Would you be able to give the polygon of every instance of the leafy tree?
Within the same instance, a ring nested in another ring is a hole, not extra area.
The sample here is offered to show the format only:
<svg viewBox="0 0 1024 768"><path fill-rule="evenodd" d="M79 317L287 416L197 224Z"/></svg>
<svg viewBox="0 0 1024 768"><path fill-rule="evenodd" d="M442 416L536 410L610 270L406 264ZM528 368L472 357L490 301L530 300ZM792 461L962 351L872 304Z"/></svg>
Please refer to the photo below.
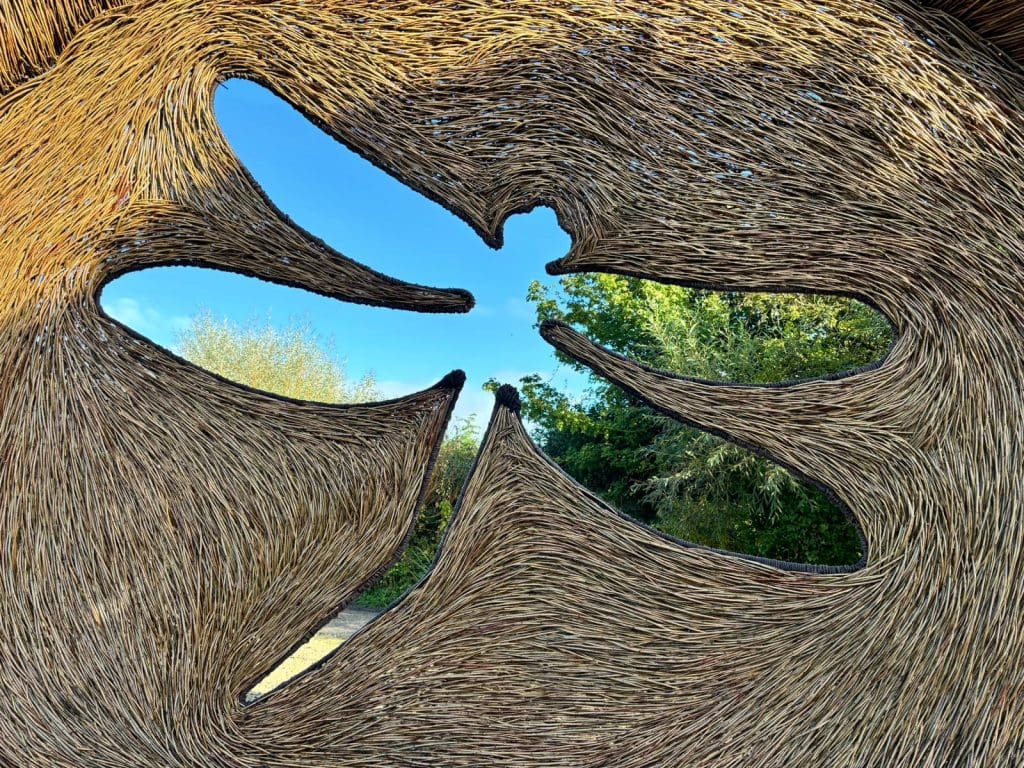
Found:
<svg viewBox="0 0 1024 768"><path fill-rule="evenodd" d="M729 443L654 413L605 381L592 377L588 396L579 403L534 375L521 380L525 417L535 425L536 437L547 453L576 478L626 512L673 535L710 546L787 560L839 564L856 562L861 555L855 530L823 493L795 479L786 470ZM583 274L563 278L558 292L533 283L527 296L536 306L538 321L554 317L580 327L590 338L636 360L677 373L711 380L768 383L827 375L867 365L883 356L891 341L891 329L883 317L859 302L833 297L752 293L718 293L602 274Z"/></svg>
<svg viewBox="0 0 1024 768"><path fill-rule="evenodd" d="M333 403L344 403L368 401L379 397L373 377L368 375L356 382L350 382L343 368L331 357L329 347L319 340L309 325L293 323L281 330L269 323L253 323L243 326L224 320L218 321L207 311L193 318L191 324L179 335L178 344L181 355L197 365L229 379L261 390L296 399Z"/></svg>
<svg viewBox="0 0 1024 768"><path fill-rule="evenodd" d="M217 321L208 313L201 313L179 337L178 346L183 357L226 378L262 390L297 399L342 403L367 401L380 398L373 377L367 376L351 384L342 367L332 358L328 347L319 340L308 324L292 324L281 331L269 323L240 326L226 320ZM382 609L422 578L429 568L476 454L479 438L477 427L470 418L454 424L440 448L425 501L407 548L397 562L359 597L359 604Z"/></svg>
<svg viewBox="0 0 1024 768"><path fill-rule="evenodd" d="M469 474L479 448L480 436L473 418L469 417L453 424L440 448L426 498L408 547L401 557L390 570L360 596L359 603L365 607L382 608L390 604L423 578L431 567L458 498Z"/></svg>

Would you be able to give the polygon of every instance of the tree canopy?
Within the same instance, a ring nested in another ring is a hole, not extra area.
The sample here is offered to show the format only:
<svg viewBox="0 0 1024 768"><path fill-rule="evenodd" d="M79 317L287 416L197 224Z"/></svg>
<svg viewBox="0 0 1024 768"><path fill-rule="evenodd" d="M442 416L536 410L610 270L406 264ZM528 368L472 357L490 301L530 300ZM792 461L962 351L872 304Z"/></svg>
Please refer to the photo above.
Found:
<svg viewBox="0 0 1024 768"><path fill-rule="evenodd" d="M522 379L523 412L542 448L574 477L625 512L672 535L701 544L773 558L825 564L850 564L862 557L855 528L823 492L800 481L783 468L734 445L653 412L607 382L592 376L587 396L579 401L535 375ZM538 322L553 317L575 325L595 341L649 365L683 375L718 381L764 384L830 375L871 364L883 357L892 341L889 323L867 305L845 298L808 295L714 292L604 274L580 274L563 278L557 291L534 282L527 297L535 304ZM578 363L563 357L563 362L582 370Z"/></svg>
<svg viewBox="0 0 1024 768"><path fill-rule="evenodd" d="M177 344L183 357L200 366L231 380L262 390L293 398L335 403L361 402L380 398L374 379L368 375L352 383L341 364L332 357L330 347L305 323L291 323L281 330L268 322L241 326L226 320L217 320L208 312L198 315L179 337ZM421 579L429 568L474 459L479 442L478 428L471 418L454 423L440 448L426 498L407 548L390 569L358 597L360 605L382 609Z"/></svg>
<svg viewBox="0 0 1024 768"><path fill-rule="evenodd" d="M351 381L342 365L332 357L330 345L318 338L309 324L292 322L280 329L268 321L239 325L226 320L217 320L207 311L193 318L190 324L178 337L178 345L181 355L195 364L229 379L257 389L296 399L333 403L363 402L379 398L379 393L372 375L365 376L357 381Z"/></svg>

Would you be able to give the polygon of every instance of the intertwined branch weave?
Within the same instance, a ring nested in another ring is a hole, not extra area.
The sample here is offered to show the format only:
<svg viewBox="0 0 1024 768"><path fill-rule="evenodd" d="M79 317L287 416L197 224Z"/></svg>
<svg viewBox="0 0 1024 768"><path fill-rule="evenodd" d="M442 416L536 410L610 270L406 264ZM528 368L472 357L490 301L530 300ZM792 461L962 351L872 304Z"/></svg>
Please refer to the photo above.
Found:
<svg viewBox="0 0 1024 768"><path fill-rule="evenodd" d="M1021 190L1024 186L1024 9L1014 0L878 0L482 1L2 0L0 23L0 765L5 767L339 766L1010 766L1024 764L1024 383ZM406 285L352 262L290 223L265 199L224 142L211 109L216 84L235 75L266 84L347 145L462 217L494 246L507 216L540 203L554 206L574 245L552 272L595 270L734 289L817 291L863 298L891 318L898 340L881 366L849 376L769 387L728 386L665 375L608 353L559 323L541 328L546 339L661 410L762 452L833 492L861 525L868 560L850 573L766 563L674 542L618 515L538 455L517 419L515 393L505 389L435 568L423 583L316 669L256 703L244 703L245 690L394 558L404 542L462 377L389 404L337 407L287 401L238 387L192 367L105 317L95 297L116 274L158 264L192 264L232 270L358 302L429 311L468 310L467 293Z"/></svg>

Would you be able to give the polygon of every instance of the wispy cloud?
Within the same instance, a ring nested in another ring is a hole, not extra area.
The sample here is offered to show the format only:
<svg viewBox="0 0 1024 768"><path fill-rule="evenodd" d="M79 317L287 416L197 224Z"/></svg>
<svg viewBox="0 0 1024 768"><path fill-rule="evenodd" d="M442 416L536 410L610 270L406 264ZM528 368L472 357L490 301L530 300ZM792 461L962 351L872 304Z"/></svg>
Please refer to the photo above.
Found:
<svg viewBox="0 0 1024 768"><path fill-rule="evenodd" d="M110 316L160 345L169 348L175 344L178 335L191 325L191 318L184 315L166 315L151 306L131 297L119 297L104 303L104 309Z"/></svg>

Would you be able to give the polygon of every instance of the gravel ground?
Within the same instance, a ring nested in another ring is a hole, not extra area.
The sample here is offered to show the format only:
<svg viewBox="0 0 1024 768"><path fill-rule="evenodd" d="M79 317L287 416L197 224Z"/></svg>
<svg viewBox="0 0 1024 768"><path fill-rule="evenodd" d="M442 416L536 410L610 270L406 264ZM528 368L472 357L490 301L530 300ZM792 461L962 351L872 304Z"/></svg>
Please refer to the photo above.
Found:
<svg viewBox="0 0 1024 768"><path fill-rule="evenodd" d="M336 617L318 633L338 640L343 641L378 615L378 611L356 607L350 607Z"/></svg>
<svg viewBox="0 0 1024 768"><path fill-rule="evenodd" d="M371 609L352 607L342 612L266 677L254 686L245 699L251 701L264 695L317 662L336 649L355 632L379 614Z"/></svg>

